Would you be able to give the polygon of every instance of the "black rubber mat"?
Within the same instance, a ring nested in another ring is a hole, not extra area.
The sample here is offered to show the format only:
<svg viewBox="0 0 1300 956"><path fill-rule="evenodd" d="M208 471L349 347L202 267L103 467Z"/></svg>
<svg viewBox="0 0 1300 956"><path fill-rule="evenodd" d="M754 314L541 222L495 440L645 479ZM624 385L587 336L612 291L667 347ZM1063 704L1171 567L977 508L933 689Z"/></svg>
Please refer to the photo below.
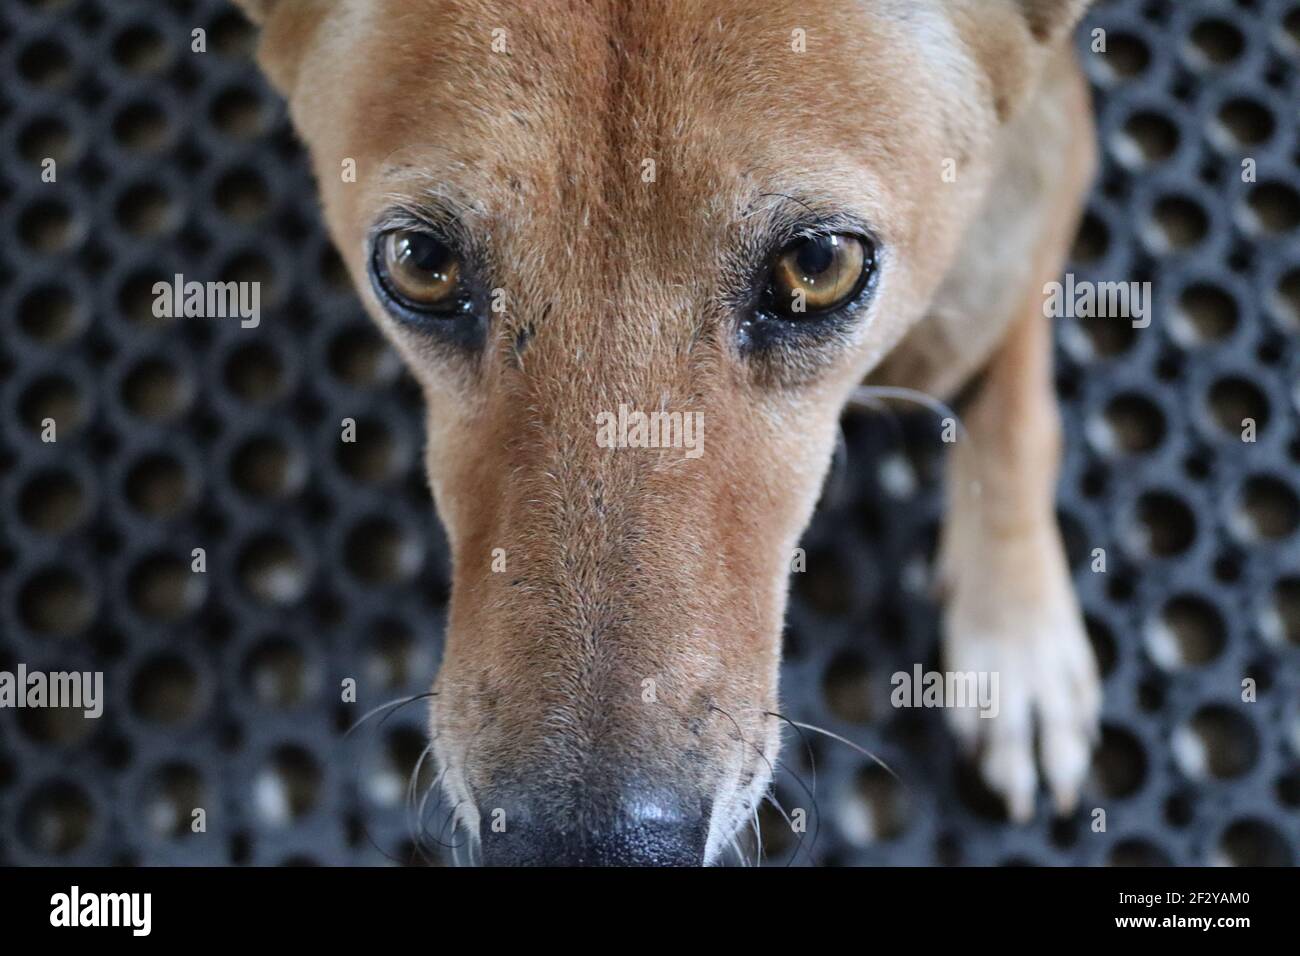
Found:
<svg viewBox="0 0 1300 956"><path fill-rule="evenodd" d="M410 783L425 744L424 703L417 700L344 733L367 709L429 689L449 584L446 552L422 477L420 397L360 308L320 223L310 177L279 100L251 66L252 29L219 0L2 0L0 25L0 669L103 670L108 701L98 721L55 710L0 710L0 863L372 863L450 860L446 807L416 802L434 778L427 760ZM924 416L847 418L845 448L805 542L808 571L795 576L782 686L785 714L839 734L887 762L901 784L860 752L823 736L787 734L777 799L812 815L802 836L765 810L767 864L1294 863L1300 850L1300 416L1300 0L1113 0L1098 7L1078 36L1096 93L1105 162L1071 266L1078 279L1152 281L1157 307L1146 330L1107 320L1060 320L1058 381L1069 436L1058 505L1105 682L1104 732L1082 809L1072 818L1012 826L960 757L938 711L892 709L889 675L938 663L938 615L927 589L940 512L938 423ZM151 287L175 274L262 281L262 325L155 319ZM357 420L359 442L338 442L341 419ZM345 678L358 681L358 703L338 702ZM207 53L190 52L194 28L206 29ZM57 442L41 441L44 419L57 421ZM56 182L41 181L43 159L56 160ZM1242 419L1256 422L1255 441L1242 441ZM203 548L206 572L193 574L194 548ZM193 808L204 809L205 832L193 832Z"/></svg>

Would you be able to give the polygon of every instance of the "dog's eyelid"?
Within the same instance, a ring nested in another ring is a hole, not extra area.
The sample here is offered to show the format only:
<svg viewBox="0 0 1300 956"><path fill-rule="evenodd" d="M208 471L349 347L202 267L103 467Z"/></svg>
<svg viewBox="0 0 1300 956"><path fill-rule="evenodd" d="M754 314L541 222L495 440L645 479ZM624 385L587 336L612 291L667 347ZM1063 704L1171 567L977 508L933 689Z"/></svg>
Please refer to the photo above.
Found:
<svg viewBox="0 0 1300 956"><path fill-rule="evenodd" d="M433 191L405 192L388 192L383 198L384 205L372 228L372 233L395 228L410 228L428 231L449 246L467 254L475 244L475 231L470 224L475 217L475 206Z"/></svg>
<svg viewBox="0 0 1300 956"><path fill-rule="evenodd" d="M414 230L428 233L449 247L460 251L464 246L462 230L455 221L423 211L405 207L394 207L384 212L370 229L369 238L372 242L383 234L396 230Z"/></svg>
<svg viewBox="0 0 1300 956"><path fill-rule="evenodd" d="M759 194L741 217L744 230L756 239L760 245L774 243L782 246L798 239L840 233L854 235L880 246L881 236L863 210L824 199L780 192Z"/></svg>
<svg viewBox="0 0 1300 956"><path fill-rule="evenodd" d="M776 248L783 248L791 243L803 240L810 240L837 235L851 236L859 239L878 250L881 245L876 233L864 220L849 214L838 214L823 218L798 220L791 224L790 230L782 241L777 234Z"/></svg>

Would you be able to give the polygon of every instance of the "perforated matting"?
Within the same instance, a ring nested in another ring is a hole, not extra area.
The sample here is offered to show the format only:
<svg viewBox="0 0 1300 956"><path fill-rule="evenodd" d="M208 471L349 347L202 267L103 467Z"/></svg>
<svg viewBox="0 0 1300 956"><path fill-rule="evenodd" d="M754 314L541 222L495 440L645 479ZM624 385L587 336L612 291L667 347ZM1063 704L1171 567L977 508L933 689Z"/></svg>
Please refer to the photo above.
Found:
<svg viewBox="0 0 1300 956"><path fill-rule="evenodd" d="M407 778L425 743L423 702L343 733L367 708L429 688L448 587L446 554L421 473L420 398L361 310L319 221L311 180L280 103L251 65L252 29L219 0L2 0L0 29L0 669L105 670L106 715L91 722L58 710L0 710L0 863L363 863L434 858L446 808L428 806L418 853L407 803ZM1058 505L1105 682L1104 733L1083 807L1073 819L1012 826L958 755L939 712L889 707L890 673L938 664L937 610L925 591L940 513L938 424L924 417L847 419L846 450L806 539L808 571L795 577L782 684L785 713L845 736L888 762L906 788L846 745L788 735L776 795L789 807L816 808L803 844L769 809L764 816L768 863L1294 863L1300 850L1300 423L1300 1L1289 0L1114 0L1098 7L1079 36L1104 27L1108 52L1083 54L1095 86L1105 164L1073 257L1078 279L1153 281L1157 299L1152 327L1136 330L1112 319L1060 321L1058 380L1069 436ZM152 284L175 275L263 281L262 325L154 319ZM358 704L335 703L345 676L359 680ZM337 441L342 418L357 419L358 443ZM191 574L191 551L206 548L207 573ZM207 30L207 53L189 51L193 28ZM206 808L206 833L192 833L192 807ZM1258 701L1242 703L1242 678L1257 682ZM57 182L40 181L45 157L57 161ZM1105 833L1090 828L1093 807L1107 810ZM43 419L57 421L57 442L41 441ZM1106 573L1091 571L1093 548L1106 551ZM1257 441L1242 442L1244 418L1257 422ZM1244 159L1255 160L1256 182L1243 182Z"/></svg>

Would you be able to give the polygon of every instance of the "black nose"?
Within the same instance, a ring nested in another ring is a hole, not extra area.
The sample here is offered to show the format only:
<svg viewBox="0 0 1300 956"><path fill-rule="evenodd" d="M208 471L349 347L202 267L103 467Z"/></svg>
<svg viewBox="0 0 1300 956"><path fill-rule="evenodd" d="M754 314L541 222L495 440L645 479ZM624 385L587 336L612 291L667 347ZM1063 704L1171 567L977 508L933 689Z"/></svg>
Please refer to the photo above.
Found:
<svg viewBox="0 0 1300 956"><path fill-rule="evenodd" d="M594 810L566 801L541 801L536 798L494 800L489 797L480 801L480 832L483 864L489 866L701 866L704 862L708 815L701 806L689 810L673 798L633 799L609 810Z"/></svg>

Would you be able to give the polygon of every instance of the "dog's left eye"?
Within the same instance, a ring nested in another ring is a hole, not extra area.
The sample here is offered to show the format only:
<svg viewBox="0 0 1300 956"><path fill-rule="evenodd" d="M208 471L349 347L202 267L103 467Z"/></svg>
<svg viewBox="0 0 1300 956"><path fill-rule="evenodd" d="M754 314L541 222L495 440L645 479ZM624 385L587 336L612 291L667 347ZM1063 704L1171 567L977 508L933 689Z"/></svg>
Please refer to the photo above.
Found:
<svg viewBox="0 0 1300 956"><path fill-rule="evenodd" d="M393 229L380 235L375 245L373 264L375 280L381 291L398 305L414 312L438 316L447 316L463 312L466 303L459 259L447 245L429 233L411 229Z"/></svg>
<svg viewBox="0 0 1300 956"><path fill-rule="evenodd" d="M792 319L831 312L852 302L862 290L875 268L874 251L866 239L847 234L830 234L802 238L785 247L773 261L766 296L768 309L781 317Z"/></svg>

